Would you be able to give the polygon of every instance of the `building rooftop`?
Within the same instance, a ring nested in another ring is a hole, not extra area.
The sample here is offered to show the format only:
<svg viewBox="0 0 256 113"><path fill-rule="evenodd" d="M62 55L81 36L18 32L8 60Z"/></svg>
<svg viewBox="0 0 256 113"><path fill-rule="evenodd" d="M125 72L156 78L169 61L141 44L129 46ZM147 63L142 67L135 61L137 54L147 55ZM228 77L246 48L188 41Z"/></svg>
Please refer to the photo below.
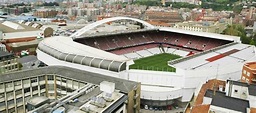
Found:
<svg viewBox="0 0 256 113"><path fill-rule="evenodd" d="M208 93L212 96L212 100L211 105L212 105L220 107L225 108L232 110L239 111L243 113L246 113L248 107L249 108L250 108L249 103L249 101L248 100L238 99L240 98L235 98L227 96L225 96L225 94L217 92L216 92L214 96L214 92L213 90L209 90Z"/></svg>
<svg viewBox="0 0 256 113"><path fill-rule="evenodd" d="M22 78L34 77L35 76L45 74L56 74L67 78L71 78L78 81L83 81L88 83L97 84L99 85L102 81L107 81L115 83L116 89L119 90L124 93L127 93L137 87L138 83L137 82L129 81L122 79L111 77L110 76L106 77L105 75L89 72L76 69L72 68L65 67L61 66L47 66L49 67L45 67L36 69L28 70L24 70L17 72L12 73L4 74L6 76L1 76L0 83L16 80L20 80Z"/></svg>
<svg viewBox="0 0 256 113"><path fill-rule="evenodd" d="M203 84L197 96L196 100L194 104L195 106L200 105L203 103L203 98L207 90L209 89L213 90L214 84L217 86L221 86L221 84L224 88L225 87L225 83L227 82L223 81L214 79L212 80L207 81L207 83Z"/></svg>
<svg viewBox="0 0 256 113"><path fill-rule="evenodd" d="M103 92L101 93L95 97L91 98L91 100L80 106L78 110L73 110L69 112L73 113L71 112L76 112L76 113L89 111L99 113L103 111L107 113L114 112L111 109L112 106L120 106L118 105L113 105L115 104L122 103L126 100L127 100L128 97L123 94L115 92L113 93L111 99L113 100L111 101L104 101L103 99L102 105L100 105L96 104L97 99L99 99L99 100L104 98L104 94Z"/></svg>
<svg viewBox="0 0 256 113"><path fill-rule="evenodd" d="M250 95L256 96L256 84L250 84L243 82L238 81L228 80L228 81L232 82L233 85L244 86L244 87L248 87L249 96Z"/></svg>
<svg viewBox="0 0 256 113"><path fill-rule="evenodd" d="M217 95L220 96L225 96L225 92L217 91L219 90L214 91L210 89L207 89L205 95L203 96L207 97L212 98Z"/></svg>
<svg viewBox="0 0 256 113"><path fill-rule="evenodd" d="M238 81L228 80L228 81L232 82L233 85L244 86L244 87L248 87L249 96L250 95L256 96L256 84L250 84L243 82Z"/></svg>
<svg viewBox="0 0 256 113"><path fill-rule="evenodd" d="M247 87L249 86L249 84L244 82L237 81L231 80L227 80L228 83L229 81L232 82L233 85L235 85Z"/></svg>
<svg viewBox="0 0 256 113"><path fill-rule="evenodd" d="M249 62L244 65L252 69L256 69L256 62Z"/></svg>
<svg viewBox="0 0 256 113"><path fill-rule="evenodd" d="M8 52L2 51L0 51L0 57L9 56L7 55L11 55L13 54Z"/></svg>
<svg viewBox="0 0 256 113"><path fill-rule="evenodd" d="M230 85L237 85L245 87L248 87L249 95L254 96L255 96L256 89L256 85L252 84L249 84L237 81L230 80L226 81L217 80L213 79L214 80L210 80L206 83L201 86L200 91L197 96L195 93L195 95L196 99L193 106L192 105L191 113L198 113L198 111L207 111L204 113L208 113L210 109L212 110L215 111L215 108L211 108L211 106L216 106L221 108L225 108L227 109L236 111L244 113L249 113L248 110L250 109L251 111L250 113L255 113L252 111L256 109L253 108L254 105L254 102L250 100L250 102L247 97L247 99L243 99L238 97L234 97L228 96L230 94L226 94L227 91L226 90L231 90L229 89L225 89L225 92L223 88L225 87L226 82L230 84L229 85L228 87L230 87ZM212 98L211 99L210 103L206 103L208 102L206 101L208 100L204 101L205 104L203 104L203 101L204 97ZM217 87L216 91L213 90L214 83ZM209 104L210 108L206 106ZM222 86L220 87L218 89L218 86ZM233 81L232 82L232 83L229 82ZM219 90L222 89L222 91ZM254 94L249 94L252 93Z"/></svg>
<svg viewBox="0 0 256 113"><path fill-rule="evenodd" d="M0 23L0 31L3 31L3 33L7 33L18 32L30 31L34 31L39 30L39 29L31 27L32 26L28 26L24 24L20 24L15 22L6 21L2 23Z"/></svg>
<svg viewBox="0 0 256 113"><path fill-rule="evenodd" d="M250 84L248 88L249 94L250 95L256 96L256 85L254 84Z"/></svg>
<svg viewBox="0 0 256 113"><path fill-rule="evenodd" d="M8 45L14 48L17 47L25 46L38 45L38 43L41 41L37 40L31 40L33 41L21 42L9 43Z"/></svg>

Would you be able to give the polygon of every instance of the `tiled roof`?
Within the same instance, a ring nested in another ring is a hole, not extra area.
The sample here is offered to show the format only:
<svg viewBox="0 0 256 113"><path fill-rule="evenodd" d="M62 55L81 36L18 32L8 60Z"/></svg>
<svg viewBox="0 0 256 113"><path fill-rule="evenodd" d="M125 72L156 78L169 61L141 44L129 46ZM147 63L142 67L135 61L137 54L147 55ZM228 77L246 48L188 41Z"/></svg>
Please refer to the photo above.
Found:
<svg viewBox="0 0 256 113"><path fill-rule="evenodd" d="M225 86L225 81L217 80L213 79L215 80L210 80L206 83L202 85L204 86L202 86L200 91L199 94L198 94L194 105L196 105L194 106L202 104L203 100L203 98L207 90L208 89L212 89L213 91L213 87L215 83L217 87L221 85L223 85L224 88Z"/></svg>

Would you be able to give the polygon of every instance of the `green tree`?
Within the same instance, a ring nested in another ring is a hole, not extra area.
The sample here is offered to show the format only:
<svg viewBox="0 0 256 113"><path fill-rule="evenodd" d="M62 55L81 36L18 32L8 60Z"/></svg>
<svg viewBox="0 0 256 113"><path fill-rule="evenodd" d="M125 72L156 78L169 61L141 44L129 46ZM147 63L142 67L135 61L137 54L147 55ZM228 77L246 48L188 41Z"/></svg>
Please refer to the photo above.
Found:
<svg viewBox="0 0 256 113"><path fill-rule="evenodd" d="M251 40L251 38L246 36L246 32L244 28L241 24L232 24L234 25L229 25L223 32L223 34L227 35L238 36L240 37L241 42L246 44L250 44Z"/></svg>
<svg viewBox="0 0 256 113"><path fill-rule="evenodd" d="M169 2L165 4L167 5L165 6L170 6L171 3L172 5L172 7L175 8L187 8L192 9L198 7L200 7L196 5L183 2Z"/></svg>
<svg viewBox="0 0 256 113"><path fill-rule="evenodd" d="M251 45L255 45L255 41L252 39L251 39L249 44Z"/></svg>
<svg viewBox="0 0 256 113"><path fill-rule="evenodd" d="M136 1L132 3L134 4L142 5L151 6L161 6L161 1L159 0L136 0Z"/></svg>

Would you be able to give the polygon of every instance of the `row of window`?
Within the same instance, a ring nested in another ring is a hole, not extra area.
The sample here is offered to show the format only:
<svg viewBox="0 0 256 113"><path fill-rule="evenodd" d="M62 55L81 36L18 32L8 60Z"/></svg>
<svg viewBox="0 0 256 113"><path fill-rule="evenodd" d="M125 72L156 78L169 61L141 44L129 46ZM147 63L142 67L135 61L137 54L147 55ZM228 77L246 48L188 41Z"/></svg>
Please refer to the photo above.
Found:
<svg viewBox="0 0 256 113"><path fill-rule="evenodd" d="M7 65L13 63L17 63L17 59L16 58L14 59L7 60L1 59L3 60L5 61L0 62L0 65ZM1 60L0 59L0 61L1 61Z"/></svg>
<svg viewBox="0 0 256 113"><path fill-rule="evenodd" d="M0 70L3 72L15 71L18 70L18 64L17 63L13 63L15 64L4 65L0 67Z"/></svg>
<svg viewBox="0 0 256 113"><path fill-rule="evenodd" d="M248 83L249 83L249 79L244 77L243 75L242 80L244 80Z"/></svg>
<svg viewBox="0 0 256 113"><path fill-rule="evenodd" d="M8 112L15 107L14 103L14 99L16 98L16 102L23 102L23 97L28 98L32 96L37 96L39 95L44 96L48 95L50 99L60 98L66 95L67 94L72 92L79 88L80 88L86 85L88 83L84 83L70 79L57 76L49 75L42 75L44 76L33 77L15 81L3 83L0 83L0 112L0 113L4 110L2 108L6 109L5 106L6 106L5 101L7 102L9 111ZM55 87L54 83L53 81L55 77L56 79L56 90ZM44 85L46 84L46 77L48 80L48 85ZM48 89L48 94L46 94L46 86ZM23 94L22 92L24 92L24 96ZM13 105L13 106L10 105L14 104ZM43 81L44 83L41 82Z"/></svg>
<svg viewBox="0 0 256 113"><path fill-rule="evenodd" d="M250 72L248 72L245 70L243 70L243 73L249 77L250 77Z"/></svg>

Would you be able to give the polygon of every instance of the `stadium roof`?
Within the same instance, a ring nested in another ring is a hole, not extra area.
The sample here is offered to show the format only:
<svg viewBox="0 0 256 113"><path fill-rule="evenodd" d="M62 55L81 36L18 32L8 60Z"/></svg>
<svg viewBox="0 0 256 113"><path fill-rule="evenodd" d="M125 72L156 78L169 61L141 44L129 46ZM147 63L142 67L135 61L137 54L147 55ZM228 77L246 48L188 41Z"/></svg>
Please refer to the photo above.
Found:
<svg viewBox="0 0 256 113"><path fill-rule="evenodd" d="M163 27L159 28L160 31L166 31L178 33L190 35L205 37L210 38L219 39L232 41L236 42L240 42L240 37L236 36L225 35L214 33L203 32L199 32L187 30L180 29L176 28L172 28L168 27L169 28Z"/></svg>
<svg viewBox="0 0 256 113"><path fill-rule="evenodd" d="M208 68L217 67L228 66L232 66L232 64L241 63L252 60L256 58L255 51L255 47L251 45L241 44L237 44L239 43L231 45L230 46L214 50L210 50L207 52L203 52L198 54L198 56L188 57L179 61L171 62L170 60L169 65L175 66L173 67L177 68L192 70L200 70ZM235 49L239 51L236 52L223 57L216 58L216 59L212 61L208 61L207 59L222 55L231 51Z"/></svg>
<svg viewBox="0 0 256 113"><path fill-rule="evenodd" d="M38 48L40 50L60 60L62 60L70 62L89 66L104 69L118 72L126 69L126 62L131 60L123 56L121 56L114 54L98 49L85 45L75 42L69 37L57 36L59 37L53 37L45 39L39 43Z"/></svg>
<svg viewBox="0 0 256 113"><path fill-rule="evenodd" d="M86 32L90 30L95 28L96 27L105 23L119 20L132 20L140 23L144 25L149 29L151 29L155 28L154 26L150 24L145 21L139 19L127 17L111 17L113 18L108 18L101 20L95 22L87 25L70 36L71 38L75 38L79 37L85 33Z"/></svg>

